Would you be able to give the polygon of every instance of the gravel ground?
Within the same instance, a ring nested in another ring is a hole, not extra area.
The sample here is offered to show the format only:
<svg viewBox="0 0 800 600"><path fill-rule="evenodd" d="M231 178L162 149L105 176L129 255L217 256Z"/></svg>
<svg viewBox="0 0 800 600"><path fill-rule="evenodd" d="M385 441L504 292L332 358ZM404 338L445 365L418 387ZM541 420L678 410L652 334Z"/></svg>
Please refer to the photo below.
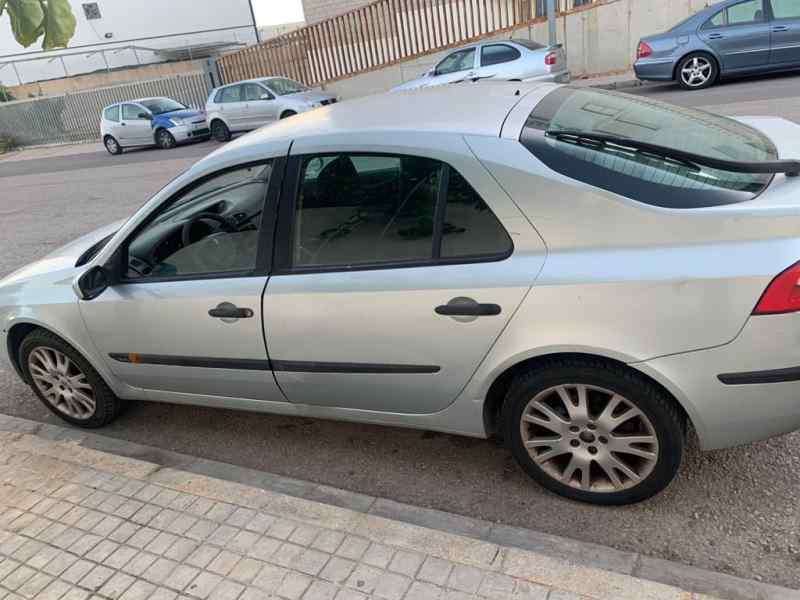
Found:
<svg viewBox="0 0 800 600"><path fill-rule="evenodd" d="M690 448L679 477L665 493L645 503L625 508L601 508L578 504L555 497L532 483L514 464L508 452L489 442L419 431L178 406L137 403L103 433L115 437L415 504L584 540L800 589L800 432L742 448L705 453ZM181 148L156 160L148 153L131 154L111 163L97 154L54 158L30 160L24 170L7 160L0 164L0 277L78 235L133 212L150 195L191 163L203 148ZM48 422L58 422L13 374L0 369L0 412Z"/></svg>

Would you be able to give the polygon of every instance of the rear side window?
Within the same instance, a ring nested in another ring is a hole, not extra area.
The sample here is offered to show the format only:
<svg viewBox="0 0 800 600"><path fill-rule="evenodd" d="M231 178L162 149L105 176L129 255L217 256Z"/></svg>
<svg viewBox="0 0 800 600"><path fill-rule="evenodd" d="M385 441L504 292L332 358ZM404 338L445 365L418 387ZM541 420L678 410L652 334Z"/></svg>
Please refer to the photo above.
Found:
<svg viewBox="0 0 800 600"><path fill-rule="evenodd" d="M773 14L775 19L800 19L800 0L771 0Z"/></svg>
<svg viewBox="0 0 800 600"><path fill-rule="evenodd" d="M217 94L216 103L224 103L239 102L243 101L242 96L242 86L237 85L224 88Z"/></svg>
<svg viewBox="0 0 800 600"><path fill-rule="evenodd" d="M750 201L768 186L773 176L769 174L740 173L687 164L656 155L633 150L627 147L575 139L555 139L551 134L564 131L613 136L730 161L755 162L777 160L777 152L771 140L756 130L735 120L646 98L598 90L563 87L552 92L541 101L528 118L521 137L522 144L550 168L569 177L647 204L670 208L696 208Z"/></svg>
<svg viewBox="0 0 800 600"><path fill-rule="evenodd" d="M516 48L503 44L487 45L482 48L481 59L481 66L485 67L510 62L519 59L521 54Z"/></svg>
<svg viewBox="0 0 800 600"><path fill-rule="evenodd" d="M432 159L418 157L352 154L307 156L303 160L292 228L291 264L296 268L344 268L376 266L391 264L426 264L443 259L486 257L491 260L506 257L512 249L511 240L499 221L480 197L459 173L445 164Z"/></svg>
<svg viewBox="0 0 800 600"><path fill-rule="evenodd" d="M120 122L120 109L119 105L107 108L104 112L104 116L105 120L115 122Z"/></svg>
<svg viewBox="0 0 800 600"><path fill-rule="evenodd" d="M703 29L733 25L740 25L765 21L764 3L763 0L747 0L731 6L718 12L703 26Z"/></svg>

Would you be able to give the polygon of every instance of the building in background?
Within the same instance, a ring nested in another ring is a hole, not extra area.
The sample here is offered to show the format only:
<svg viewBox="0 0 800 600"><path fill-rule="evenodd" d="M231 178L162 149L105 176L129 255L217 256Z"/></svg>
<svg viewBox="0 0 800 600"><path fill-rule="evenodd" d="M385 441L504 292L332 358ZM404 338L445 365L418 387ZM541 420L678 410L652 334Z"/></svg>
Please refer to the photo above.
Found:
<svg viewBox="0 0 800 600"><path fill-rule="evenodd" d="M259 27L260 39L264 41L286 34L301 28L307 24L301 21L302 22L288 23Z"/></svg>
<svg viewBox="0 0 800 600"><path fill-rule="evenodd" d="M373 0L302 0L305 17L307 24L313 24L361 7L371 3Z"/></svg>
<svg viewBox="0 0 800 600"><path fill-rule="evenodd" d="M7 12L0 19L0 82L10 86L96 72L109 71L156 63L193 60L210 56L256 42L256 34L253 15L248 0L224 0L224 10L218 0L139 0L132 2L121 0L69 0L78 22L76 33L67 49L44 52L37 46L23 48L9 35L10 25Z"/></svg>

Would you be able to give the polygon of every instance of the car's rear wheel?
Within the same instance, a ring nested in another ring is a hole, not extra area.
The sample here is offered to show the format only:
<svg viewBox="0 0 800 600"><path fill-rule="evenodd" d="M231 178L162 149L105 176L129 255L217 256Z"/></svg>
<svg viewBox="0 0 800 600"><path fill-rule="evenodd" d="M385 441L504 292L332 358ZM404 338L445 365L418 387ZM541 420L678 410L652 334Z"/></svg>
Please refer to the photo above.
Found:
<svg viewBox="0 0 800 600"><path fill-rule="evenodd" d="M173 135L169 131L162 129L157 132L156 137L156 141L158 146L162 149L171 149L176 147L177 143Z"/></svg>
<svg viewBox="0 0 800 600"><path fill-rule="evenodd" d="M109 154L114 155L118 155L122 153L122 148L119 143L114 137L109 135L105 137L104 141L104 145Z"/></svg>
<svg viewBox="0 0 800 600"><path fill-rule="evenodd" d="M297 113L294 111L290 110L286 110L280 115L280 119L285 119L296 115Z"/></svg>
<svg viewBox="0 0 800 600"><path fill-rule="evenodd" d="M81 354L59 337L47 331L39 329L32 332L22 341L19 353L20 363L38 398L55 414L69 423L85 428L96 428L104 426L116 418L121 411L123 403L113 392L98 373Z"/></svg>
<svg viewBox="0 0 800 600"><path fill-rule="evenodd" d="M719 70L715 59L709 55L702 53L693 53L681 60L676 71L678 83L685 89L692 90L697 90L706 88L716 83L719 76Z"/></svg>
<svg viewBox="0 0 800 600"><path fill-rule="evenodd" d="M211 133L213 138L218 142L224 143L231 139L231 133L228 127L224 122L219 120L215 120L212 124L211 129Z"/></svg>
<svg viewBox="0 0 800 600"><path fill-rule="evenodd" d="M627 368L598 360L576 358L550 361L518 378L511 386L504 405L506 439L516 460L529 475L546 488L568 498L591 503L607 505L629 504L649 498L667 487L678 471L683 454L685 421L682 414L670 396L646 378Z"/></svg>

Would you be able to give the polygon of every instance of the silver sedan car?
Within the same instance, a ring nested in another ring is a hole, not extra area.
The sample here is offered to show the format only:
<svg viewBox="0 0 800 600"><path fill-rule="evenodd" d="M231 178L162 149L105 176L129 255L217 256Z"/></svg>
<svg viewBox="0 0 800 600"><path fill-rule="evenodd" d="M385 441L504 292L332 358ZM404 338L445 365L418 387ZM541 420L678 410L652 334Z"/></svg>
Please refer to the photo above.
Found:
<svg viewBox="0 0 800 600"><path fill-rule="evenodd" d="M421 76L396 87L393 91L399 91L466 81L490 80L521 81L540 81L568 83L571 77L568 68L566 54L562 45L548 47L531 40L519 39L490 41L459 48L449 53L432 69Z"/></svg>
<svg viewBox="0 0 800 600"><path fill-rule="evenodd" d="M131 218L88 235L0 281L0 343L11 366L49 409L73 425L97 428L115 419L127 400L178 403L427 429L480 438L500 436L523 469L548 489L580 501L617 505L643 500L667 486L679 469L689 431L705 450L752 442L800 428L800 161L800 127L773 117L734 120L642 98L551 84L488 83L424 89L409 95L388 94L319 109L243 137L208 156L166 186Z"/></svg>

